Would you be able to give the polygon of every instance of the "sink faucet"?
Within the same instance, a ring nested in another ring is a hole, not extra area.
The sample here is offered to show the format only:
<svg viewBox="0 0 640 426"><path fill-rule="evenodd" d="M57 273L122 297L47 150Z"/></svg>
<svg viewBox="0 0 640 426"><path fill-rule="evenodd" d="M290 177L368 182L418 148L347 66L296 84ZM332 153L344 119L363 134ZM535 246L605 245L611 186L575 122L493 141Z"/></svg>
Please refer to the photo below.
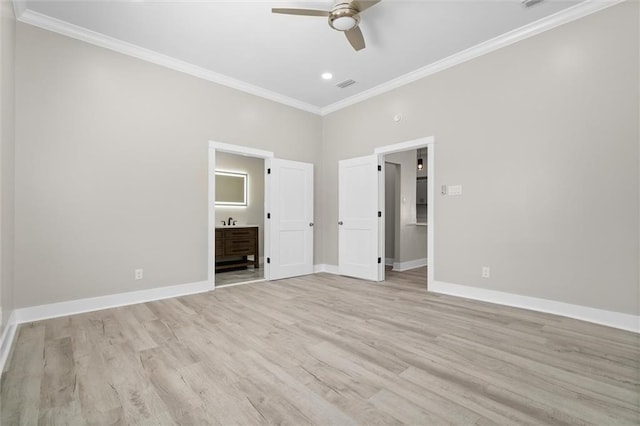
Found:
<svg viewBox="0 0 640 426"><path fill-rule="evenodd" d="M227 221L228 226L231 226L233 221L232 217L229 217L228 222Z"/></svg>

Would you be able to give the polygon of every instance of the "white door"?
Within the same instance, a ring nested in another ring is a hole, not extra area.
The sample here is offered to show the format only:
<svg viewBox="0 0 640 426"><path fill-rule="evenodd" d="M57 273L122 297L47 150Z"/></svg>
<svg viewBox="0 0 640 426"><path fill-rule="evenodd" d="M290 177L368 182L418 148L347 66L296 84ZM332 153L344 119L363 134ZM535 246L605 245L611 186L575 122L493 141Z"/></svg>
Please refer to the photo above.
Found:
<svg viewBox="0 0 640 426"><path fill-rule="evenodd" d="M381 281L384 276L384 265L381 261L383 257L382 249L379 245L379 239L381 223L378 212L382 210L379 203L379 183L383 177L383 173L379 169L380 161L377 155L348 159L339 162L339 269L340 274L374 281Z"/></svg>
<svg viewBox="0 0 640 426"><path fill-rule="evenodd" d="M266 177L269 181L269 190L266 196L268 233L269 248L267 252L267 275L270 280L274 280L313 273L313 164L279 159L267 159Z"/></svg>

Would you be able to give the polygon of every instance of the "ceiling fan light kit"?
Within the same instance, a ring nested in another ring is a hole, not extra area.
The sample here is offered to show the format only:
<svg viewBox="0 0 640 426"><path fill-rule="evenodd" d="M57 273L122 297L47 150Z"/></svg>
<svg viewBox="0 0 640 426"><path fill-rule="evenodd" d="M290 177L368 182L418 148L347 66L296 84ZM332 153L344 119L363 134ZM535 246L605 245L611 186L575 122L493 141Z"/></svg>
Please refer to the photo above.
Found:
<svg viewBox="0 0 640 426"><path fill-rule="evenodd" d="M329 16L329 25L334 29L340 31L348 31L353 29L358 26L360 19L357 10L351 7L350 3L343 3L335 6Z"/></svg>
<svg viewBox="0 0 640 426"><path fill-rule="evenodd" d="M363 35L358 26L360 22L360 13L365 10L378 3L380 0L352 0L347 2L343 1L338 1L330 11L307 9L283 8L272 8L272 13L296 15L309 16L326 16L330 27L338 31L344 32L347 39L354 49L358 51L365 48L365 43Z"/></svg>

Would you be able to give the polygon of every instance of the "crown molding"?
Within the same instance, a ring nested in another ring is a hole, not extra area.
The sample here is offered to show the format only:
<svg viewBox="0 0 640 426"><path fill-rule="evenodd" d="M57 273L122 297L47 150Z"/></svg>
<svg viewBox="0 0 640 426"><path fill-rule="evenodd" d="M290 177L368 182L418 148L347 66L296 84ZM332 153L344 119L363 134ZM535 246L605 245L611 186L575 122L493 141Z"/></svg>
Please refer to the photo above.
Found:
<svg viewBox="0 0 640 426"><path fill-rule="evenodd" d="M486 41L431 64L408 73L355 95L322 108L319 114L323 116L400 87L415 81L471 60L520 41L615 5L626 0L587 0L583 2L551 15Z"/></svg>
<svg viewBox="0 0 640 426"><path fill-rule="evenodd" d="M14 1L17 19L21 22L54 32L104 48L111 50L206 80L295 108L315 114L320 114L320 107L307 103L298 100L209 70L201 67L109 36L24 8L19 17L17 13L18 4L24 6L24 1Z"/></svg>
<svg viewBox="0 0 640 426"><path fill-rule="evenodd" d="M18 19L23 15L27 8L26 1L27 0L12 0L14 13L16 19Z"/></svg>
<svg viewBox="0 0 640 426"><path fill-rule="evenodd" d="M313 105L209 70L112 37L29 10L24 0L13 0L14 12L19 21L127 55L171 69L257 96L311 113L323 116L408 84L431 75L497 50L620 3L626 0L587 0L576 5L471 47L465 50L350 97L324 107Z"/></svg>

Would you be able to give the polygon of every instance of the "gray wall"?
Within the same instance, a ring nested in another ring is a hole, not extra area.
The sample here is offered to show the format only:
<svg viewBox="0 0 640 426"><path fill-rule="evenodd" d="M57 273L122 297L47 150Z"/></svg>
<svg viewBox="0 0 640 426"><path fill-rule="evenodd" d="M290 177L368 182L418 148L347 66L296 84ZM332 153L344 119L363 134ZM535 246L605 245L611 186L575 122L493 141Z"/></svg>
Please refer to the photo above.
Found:
<svg viewBox="0 0 640 426"><path fill-rule="evenodd" d="M443 197L436 193L436 279L629 313L638 313L639 236L638 109L638 3L630 1L426 78L322 118L23 24L17 25L15 164L15 307L20 307L205 280L207 260L207 140L214 140L274 151L278 157L315 163L315 263L337 264L337 160L369 154L376 147L431 135L436 136L436 184L464 184L464 197ZM2 212L11 208L10 187L2 195ZM133 269L144 267L145 280L133 281ZM491 279L480 279L480 267L492 266ZM2 151L13 148L3 126ZM7 157L3 154L2 187L6 189ZM3 121L5 108L5 51L3 47ZM2 232L3 255L11 237ZM11 287L2 286L3 308ZM404 114L401 123L392 121L395 113Z"/></svg>
<svg viewBox="0 0 640 426"><path fill-rule="evenodd" d="M0 109L0 207L0 306L2 310L2 318L0 318L0 336L3 331L14 305L14 268L13 264L14 248L14 144L15 140L14 77L15 32L15 20L11 2L0 2Z"/></svg>
<svg viewBox="0 0 640 426"><path fill-rule="evenodd" d="M239 172L248 173L248 204L246 207L226 206L216 206L215 212L216 226L222 225L221 221L227 221L229 216L238 221L238 225L259 225L259 253L264 254L264 159L231 154L222 152L216 152L216 170Z"/></svg>
<svg viewBox="0 0 640 426"><path fill-rule="evenodd" d="M16 96L15 273L15 306L20 307L207 280L207 177L208 141L212 140L273 151L280 158L314 163L320 171L321 120L318 116L27 25L18 23L17 31L16 70ZM322 245L320 220L316 220L316 251ZM134 268L144 268L144 280L134 281Z"/></svg>
<svg viewBox="0 0 640 426"><path fill-rule="evenodd" d="M639 269L639 175L638 171L639 15L637 2L627 2L562 26L326 116L323 122L323 179L327 189L323 201L326 226L323 263L337 264L337 160L371 154L373 148L432 135L436 137L435 184L463 184L463 197L435 196L435 280L473 286L627 313L638 313ZM480 278L482 265L491 266L491 279ZM404 116L400 123L392 121L396 112Z"/></svg>
<svg viewBox="0 0 640 426"><path fill-rule="evenodd" d="M399 266L395 264L414 260L425 259L427 256L427 226L416 226L416 195L417 159L416 150L406 151L385 155L385 161L399 165L398 169L400 182L400 193L398 210L399 214L399 229L396 230L396 236L395 257L394 267Z"/></svg>

